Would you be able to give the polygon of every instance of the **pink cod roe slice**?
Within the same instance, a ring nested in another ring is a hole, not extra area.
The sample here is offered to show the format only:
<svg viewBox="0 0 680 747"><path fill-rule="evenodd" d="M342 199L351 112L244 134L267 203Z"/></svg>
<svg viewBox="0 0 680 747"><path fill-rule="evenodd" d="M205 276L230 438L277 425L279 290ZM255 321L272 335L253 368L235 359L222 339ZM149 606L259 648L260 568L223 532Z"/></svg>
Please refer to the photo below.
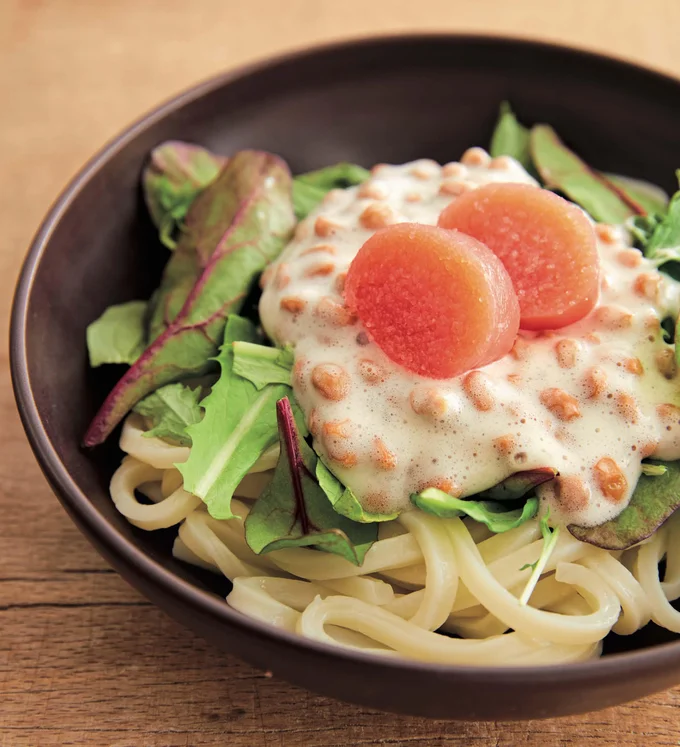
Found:
<svg viewBox="0 0 680 747"><path fill-rule="evenodd" d="M597 301L599 289L599 263L594 228L583 212L571 203L549 191L525 184L495 183L459 195L440 215L439 226L460 231L484 243L500 258L513 281L521 309L520 328L530 330L556 329L578 321L593 309Z"/></svg>
<svg viewBox="0 0 680 747"><path fill-rule="evenodd" d="M475 239L458 232L414 223L401 223L381 229L364 243L350 266L345 283L345 301L389 358L409 370L431 378L449 378L496 360L509 352L514 342L519 326L519 307L510 276L494 253Z"/></svg>

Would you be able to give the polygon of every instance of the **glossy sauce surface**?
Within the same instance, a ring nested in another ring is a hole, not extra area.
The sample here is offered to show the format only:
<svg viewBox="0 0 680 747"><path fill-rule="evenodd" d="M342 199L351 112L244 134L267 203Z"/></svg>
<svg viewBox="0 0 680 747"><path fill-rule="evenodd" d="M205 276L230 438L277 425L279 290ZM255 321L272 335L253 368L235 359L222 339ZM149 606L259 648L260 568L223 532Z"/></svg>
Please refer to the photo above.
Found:
<svg viewBox="0 0 680 747"><path fill-rule="evenodd" d="M455 495L468 496L493 486L514 472L547 465L559 471L559 478L537 489L555 521L595 525L614 517L627 505L640 474L642 458L653 456L667 460L680 458L680 414L674 348L663 341L660 320L678 315L680 285L655 269L630 243L623 228L597 226L601 282L599 304L585 319L551 333L521 333L511 354L482 368L442 381L412 374L389 360L342 303L343 277L357 251L372 233L388 224L407 221L435 225L440 212L460 193L495 180L536 184L518 163L506 157L491 159L477 147L466 152L460 162L442 166L426 159L401 166L375 166L372 179L360 187L330 193L322 205L298 226L296 236L265 276L259 316L267 333L275 342L295 345L294 390L323 459L369 511L386 512L409 509L411 493L433 484Z"/></svg>

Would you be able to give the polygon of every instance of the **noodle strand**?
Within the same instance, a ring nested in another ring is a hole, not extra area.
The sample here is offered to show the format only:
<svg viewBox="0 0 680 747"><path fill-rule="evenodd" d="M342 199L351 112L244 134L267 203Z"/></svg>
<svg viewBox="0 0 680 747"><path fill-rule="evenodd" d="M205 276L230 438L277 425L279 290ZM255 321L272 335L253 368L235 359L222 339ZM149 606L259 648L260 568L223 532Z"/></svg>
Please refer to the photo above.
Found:
<svg viewBox="0 0 680 747"><path fill-rule="evenodd" d="M145 436L141 417L131 414L124 424L120 446L128 453L111 480L111 493L115 506L133 525L149 531L179 526L172 552L176 558L226 576L233 584L227 603L247 616L331 645L362 650L383 656L399 655L424 661L464 665L511 665L560 664L600 656L603 638L611 631L628 636L651 620L680 634L680 615L668 601L680 597L680 514L675 515L644 544L621 553L608 552L579 541L562 531L527 605L518 602L531 571L522 567L535 561L543 549L539 521L533 520L502 534L491 534L487 528L468 519L442 519L414 510L379 526L379 538L368 551L361 567L341 557L309 548L288 548L257 556L245 541L244 524L252 505L269 482L279 453L278 444L265 452L237 488L230 506L235 517L225 521L211 518L201 500L184 490L177 464L187 460L190 449ZM666 577L660 580L658 563L666 557ZM463 637L449 638L443 632Z"/></svg>

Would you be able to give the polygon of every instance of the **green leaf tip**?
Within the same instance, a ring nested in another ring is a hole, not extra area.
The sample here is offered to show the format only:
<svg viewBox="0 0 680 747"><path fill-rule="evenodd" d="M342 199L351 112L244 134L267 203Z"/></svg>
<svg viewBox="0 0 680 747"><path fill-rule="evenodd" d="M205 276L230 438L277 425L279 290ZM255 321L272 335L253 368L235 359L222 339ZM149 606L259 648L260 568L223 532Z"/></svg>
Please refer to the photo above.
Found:
<svg viewBox="0 0 680 747"><path fill-rule="evenodd" d="M199 388L193 389L180 383L173 383L160 388L140 401L132 410L143 416L147 422L148 430L144 432L145 437L156 437L184 446L191 446L192 441L188 428L200 422L203 416L203 410L199 402L201 393Z"/></svg>
<svg viewBox="0 0 680 747"><path fill-rule="evenodd" d="M530 136L528 128L519 123L509 103L505 100L500 107L499 117L493 133L490 145L490 156L495 157L506 155L516 159L527 171L533 171L533 167L529 145Z"/></svg>
<svg viewBox="0 0 680 747"><path fill-rule="evenodd" d="M333 189L343 189L360 184L370 178L370 172L360 166L349 163L338 163L338 164L296 176L293 181L292 193L295 215L298 220L302 220L319 205L327 193Z"/></svg>
<svg viewBox="0 0 680 747"><path fill-rule="evenodd" d="M426 512L442 518L451 518L465 516L484 524L494 533L501 533L517 527L536 516L538 509L538 499L534 497L528 499L521 508L508 510L508 506L500 502L493 501L458 499L436 488L428 488L420 493L411 495L411 500L416 507Z"/></svg>
<svg viewBox="0 0 680 747"><path fill-rule="evenodd" d="M562 192L570 199L582 207L597 221L614 224L621 224L635 215L642 215L646 212L622 189L618 187L606 177L593 169L563 143L553 128L547 125L535 125L530 132L530 146L533 162L545 186Z"/></svg>
<svg viewBox="0 0 680 747"><path fill-rule="evenodd" d="M86 336L90 366L94 368L104 364L134 364L145 350L145 322L147 303L143 301L131 301L126 303L108 307L101 316L87 327Z"/></svg>
<svg viewBox="0 0 680 747"><path fill-rule="evenodd" d="M398 512L384 514L365 510L351 489L342 484L329 469L322 460L318 457L315 473L319 484L336 512L354 521L362 523L370 523L394 520L398 517Z"/></svg>

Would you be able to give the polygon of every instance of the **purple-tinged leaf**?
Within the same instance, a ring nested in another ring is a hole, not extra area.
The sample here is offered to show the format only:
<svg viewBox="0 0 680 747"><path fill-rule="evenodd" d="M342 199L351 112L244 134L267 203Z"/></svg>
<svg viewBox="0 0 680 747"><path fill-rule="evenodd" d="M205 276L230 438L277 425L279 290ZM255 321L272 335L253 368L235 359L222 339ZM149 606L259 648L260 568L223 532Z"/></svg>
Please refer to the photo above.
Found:
<svg viewBox="0 0 680 747"><path fill-rule="evenodd" d="M615 224L621 224L635 215L643 215L647 212L626 190L618 186L601 173L593 169L578 156L566 147L551 127L547 125L536 125L530 131L530 147L533 161L546 187L556 189L565 194L568 198L582 207L597 221Z"/></svg>
<svg viewBox="0 0 680 747"><path fill-rule="evenodd" d="M472 497L489 500L504 501L510 501L519 499L539 485L555 478L559 474L556 469L549 467L540 467L514 473L496 485Z"/></svg>
<svg viewBox="0 0 680 747"><path fill-rule="evenodd" d="M648 537L661 526L680 505L680 461L654 463L666 466L665 474L654 476L641 475L628 506L614 519L594 527L568 526L570 533L580 540L608 550L624 550L640 542Z"/></svg>
<svg viewBox="0 0 680 747"><path fill-rule="evenodd" d="M227 159L196 145L179 141L167 141L154 149L143 174L142 181L145 199L152 219L159 230L161 241L171 249L175 248L185 215L196 196L216 178Z"/></svg>
<svg viewBox="0 0 680 747"><path fill-rule="evenodd" d="M103 442L116 425L137 402L149 393L170 382L204 373L222 341L227 316L239 310L252 284L267 264L279 255L295 224L291 199L291 176L284 162L271 154L255 151L241 151L233 157L215 181L196 198L187 215L187 230L167 265L157 298L161 300L159 333L106 399L85 435L84 445L93 446Z"/></svg>
<svg viewBox="0 0 680 747"><path fill-rule="evenodd" d="M361 564L368 549L377 538L377 525L355 522L335 512L325 493L314 477L317 456L299 435L290 402L287 397L277 401L277 417L281 446L281 453L272 481L254 505L245 522L246 541L255 553L265 553L285 548L313 546L321 550L339 555L357 565Z"/></svg>

